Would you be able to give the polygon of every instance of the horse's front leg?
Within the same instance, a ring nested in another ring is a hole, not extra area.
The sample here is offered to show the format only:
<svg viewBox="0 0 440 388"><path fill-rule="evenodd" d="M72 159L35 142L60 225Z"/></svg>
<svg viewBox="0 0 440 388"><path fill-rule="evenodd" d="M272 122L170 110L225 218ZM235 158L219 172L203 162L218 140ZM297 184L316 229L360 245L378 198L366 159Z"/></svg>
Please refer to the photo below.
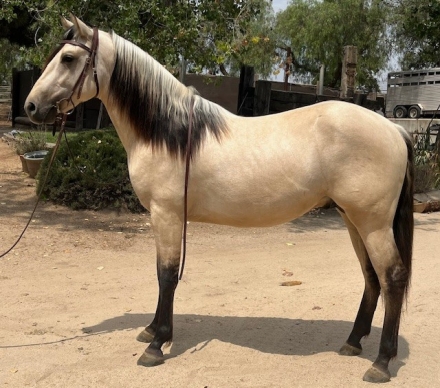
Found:
<svg viewBox="0 0 440 388"><path fill-rule="evenodd" d="M157 253L157 272L159 287L159 296L158 303L154 319L146 329L138 335L137 340L144 342L150 342L150 344L138 361L138 365L152 366L163 362L163 353L161 348L164 344L172 342L173 330L173 307L174 295L178 280L178 275L180 259L182 228L182 221L177 215L158 210L155 213L152 209L152 222L155 236Z"/></svg>

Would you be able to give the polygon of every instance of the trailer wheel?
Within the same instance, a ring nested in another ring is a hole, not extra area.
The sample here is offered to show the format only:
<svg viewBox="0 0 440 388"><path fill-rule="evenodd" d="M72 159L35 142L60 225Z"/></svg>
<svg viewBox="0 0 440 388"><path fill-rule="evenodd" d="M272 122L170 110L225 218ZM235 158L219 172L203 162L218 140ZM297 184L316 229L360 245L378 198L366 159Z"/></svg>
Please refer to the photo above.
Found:
<svg viewBox="0 0 440 388"><path fill-rule="evenodd" d="M403 106L397 106L394 108L393 115L396 118L406 118L407 116L407 109Z"/></svg>
<svg viewBox="0 0 440 388"><path fill-rule="evenodd" d="M419 106L415 105L412 105L408 110L408 117L414 119L416 119L420 117L421 115L421 110Z"/></svg>

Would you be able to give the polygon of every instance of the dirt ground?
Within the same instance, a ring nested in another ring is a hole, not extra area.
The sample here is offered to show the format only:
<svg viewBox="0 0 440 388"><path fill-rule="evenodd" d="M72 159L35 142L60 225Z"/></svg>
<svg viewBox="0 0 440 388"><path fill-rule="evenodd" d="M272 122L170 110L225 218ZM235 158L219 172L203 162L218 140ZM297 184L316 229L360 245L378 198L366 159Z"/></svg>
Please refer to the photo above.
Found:
<svg viewBox="0 0 440 388"><path fill-rule="evenodd" d="M384 308L380 302L371 334L363 343L364 351L359 357L341 357L337 352L351 330L363 289L363 278L346 230L335 210L313 212L293 222L267 229L242 229L191 223L189 227L187 264L183 280L178 287L175 300L174 343L166 352L166 363L151 369L135 365L146 345L135 341L136 334L153 318L157 297L154 242L148 215L119 214L115 212L76 212L48 204L41 205L31 226L18 246L0 262L0 387L253 387L366 387L371 385L361 380L377 354ZM386 387L440 387L438 323L440 319L440 213L416 214L414 273L410 296L401 326L398 358L391 363L392 380ZM6 250L20 234L35 200L35 182L22 173L19 159L7 144L0 140L0 251ZM303 282L299 286L283 287L280 283L293 280Z"/></svg>

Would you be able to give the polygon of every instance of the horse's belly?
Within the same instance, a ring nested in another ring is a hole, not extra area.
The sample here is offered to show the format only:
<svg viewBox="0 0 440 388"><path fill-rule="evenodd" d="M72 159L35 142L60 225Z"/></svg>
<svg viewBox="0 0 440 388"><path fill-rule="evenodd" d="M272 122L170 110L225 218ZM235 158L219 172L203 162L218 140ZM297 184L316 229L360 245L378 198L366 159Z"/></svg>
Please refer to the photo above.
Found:
<svg viewBox="0 0 440 388"><path fill-rule="evenodd" d="M290 221L301 216L314 207L321 206L329 202L328 198L308 196L295 198L291 197L277 201L271 201L268 199L266 203L258 202L252 202L244 200L230 201L225 201L219 200L215 202L213 200L200 202L197 207L192 209L189 219L194 221L211 223L242 227L263 227L276 225Z"/></svg>

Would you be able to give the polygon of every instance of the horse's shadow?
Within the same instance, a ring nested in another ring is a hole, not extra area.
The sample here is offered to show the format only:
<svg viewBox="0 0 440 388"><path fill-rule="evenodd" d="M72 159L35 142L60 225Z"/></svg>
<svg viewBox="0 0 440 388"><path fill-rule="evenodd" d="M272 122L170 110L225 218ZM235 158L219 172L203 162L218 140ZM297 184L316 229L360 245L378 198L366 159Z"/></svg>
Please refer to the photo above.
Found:
<svg viewBox="0 0 440 388"><path fill-rule="evenodd" d="M243 347L251 348L266 353L284 355L298 355L303 356L326 352L337 352L345 341L353 326L353 322L337 320L310 320L264 317L245 317L200 315L186 314L182 315L174 314L174 342L170 353L167 358L175 357L189 350L196 351L200 350L213 339ZM125 314L104 321L96 325L82 328L84 332L97 334L122 330L139 330L153 319L152 314ZM369 337L363 341L363 351L360 357L373 361L377 356L381 332L381 328L373 327ZM405 364L400 360L408 358L409 353L409 346L406 340L400 335L398 361L390 365L392 375L396 374L398 369Z"/></svg>

